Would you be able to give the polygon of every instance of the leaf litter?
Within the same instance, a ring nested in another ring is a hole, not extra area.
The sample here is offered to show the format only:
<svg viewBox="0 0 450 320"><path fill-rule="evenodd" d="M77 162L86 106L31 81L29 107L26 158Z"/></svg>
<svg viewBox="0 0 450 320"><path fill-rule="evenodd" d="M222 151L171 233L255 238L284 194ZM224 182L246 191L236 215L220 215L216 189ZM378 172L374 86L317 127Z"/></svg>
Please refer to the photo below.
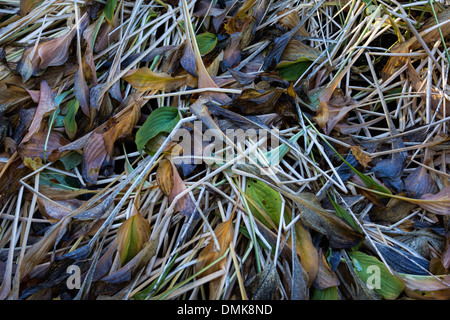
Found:
<svg viewBox="0 0 450 320"><path fill-rule="evenodd" d="M253 0L224 2L207 0L155 1L89 1L63 2L24 0L0 2L0 241L1 299L49 299L222 300L273 299L277 300L450 299L450 240L449 109L449 7L437 1L277 1ZM80 290L68 287L68 267L76 265L81 269ZM379 287L371 276L374 269L379 270Z"/></svg>

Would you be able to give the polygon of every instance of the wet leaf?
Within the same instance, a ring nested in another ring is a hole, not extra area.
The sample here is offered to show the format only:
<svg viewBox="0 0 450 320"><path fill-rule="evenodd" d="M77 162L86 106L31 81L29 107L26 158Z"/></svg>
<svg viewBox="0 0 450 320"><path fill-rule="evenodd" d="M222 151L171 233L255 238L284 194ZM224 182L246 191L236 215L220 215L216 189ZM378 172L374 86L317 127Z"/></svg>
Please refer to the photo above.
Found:
<svg viewBox="0 0 450 320"><path fill-rule="evenodd" d="M150 227L149 222L138 213L136 209L134 209L134 214L129 218L122 223L119 228L117 232L117 249L120 256L121 266L123 266L135 257L142 249L145 243L149 240L151 231Z"/></svg>

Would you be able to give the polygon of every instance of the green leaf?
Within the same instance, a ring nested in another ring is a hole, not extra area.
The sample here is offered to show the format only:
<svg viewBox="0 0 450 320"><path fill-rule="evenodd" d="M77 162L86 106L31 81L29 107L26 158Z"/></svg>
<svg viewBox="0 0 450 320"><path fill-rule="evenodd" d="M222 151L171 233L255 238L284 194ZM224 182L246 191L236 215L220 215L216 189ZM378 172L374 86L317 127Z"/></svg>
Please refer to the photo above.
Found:
<svg viewBox="0 0 450 320"><path fill-rule="evenodd" d="M312 62L309 58L302 57L297 60L298 61L290 62L283 62L279 63L276 69L279 73L280 77L287 81L295 81L302 76L304 72L308 69Z"/></svg>
<svg viewBox="0 0 450 320"><path fill-rule="evenodd" d="M253 179L248 179L245 193L247 201L249 202L249 207L254 217L269 228L277 227L279 223L282 205L282 200L280 194L263 182Z"/></svg>
<svg viewBox="0 0 450 320"><path fill-rule="evenodd" d="M73 169L79 165L83 161L83 157L80 153L73 151L69 153L58 159L60 161L63 163L65 170L69 171Z"/></svg>
<svg viewBox="0 0 450 320"><path fill-rule="evenodd" d="M338 294L337 287L335 286L324 289L319 289L315 288L313 294L311 298L311 300L338 300Z"/></svg>
<svg viewBox="0 0 450 320"><path fill-rule="evenodd" d="M344 219L353 227L360 232L361 232L360 228L359 227L355 222L351 215L346 211L346 209L339 205L335 200L330 197L329 198L330 200L333 205L334 209L335 209L336 215Z"/></svg>
<svg viewBox="0 0 450 320"><path fill-rule="evenodd" d="M391 274L384 264L375 257L371 256L359 251L349 252L349 254L355 267L355 271L359 277L366 285L370 286L385 299L394 300L404 291L404 283L396 276Z"/></svg>
<svg viewBox="0 0 450 320"><path fill-rule="evenodd" d="M108 0L107 4L106 5L103 10L103 13L106 19L111 26L113 26L113 22L112 21L114 16L114 12L117 4L117 0Z"/></svg>
<svg viewBox="0 0 450 320"><path fill-rule="evenodd" d="M200 53L202 56L212 51L216 45L217 43L217 36L211 33L203 33L196 36L196 39L197 43Z"/></svg>
<svg viewBox="0 0 450 320"><path fill-rule="evenodd" d="M79 108L79 103L77 98L73 98L75 99L70 100L67 105L67 112L63 120L65 129L68 136L71 140L74 138L77 131L77 124L75 118Z"/></svg>
<svg viewBox="0 0 450 320"><path fill-rule="evenodd" d="M173 107L160 107L152 112L139 130L137 131L135 141L139 152L141 152L145 145L150 142L151 139L156 137L159 133L170 133L172 129L176 126L180 119L177 108Z"/></svg>

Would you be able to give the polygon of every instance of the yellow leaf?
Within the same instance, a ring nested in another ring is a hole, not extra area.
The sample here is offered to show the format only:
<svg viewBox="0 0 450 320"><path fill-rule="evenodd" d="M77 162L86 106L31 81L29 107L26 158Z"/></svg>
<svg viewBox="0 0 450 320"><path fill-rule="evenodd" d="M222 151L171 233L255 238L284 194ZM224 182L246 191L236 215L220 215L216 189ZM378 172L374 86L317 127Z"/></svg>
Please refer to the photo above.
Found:
<svg viewBox="0 0 450 320"><path fill-rule="evenodd" d="M148 68L144 67L138 69L127 72L123 78L126 81L132 85L135 89L139 91L158 90L162 90L168 92L172 91L181 87L186 84L186 75L173 77L168 74L164 73L157 73Z"/></svg>

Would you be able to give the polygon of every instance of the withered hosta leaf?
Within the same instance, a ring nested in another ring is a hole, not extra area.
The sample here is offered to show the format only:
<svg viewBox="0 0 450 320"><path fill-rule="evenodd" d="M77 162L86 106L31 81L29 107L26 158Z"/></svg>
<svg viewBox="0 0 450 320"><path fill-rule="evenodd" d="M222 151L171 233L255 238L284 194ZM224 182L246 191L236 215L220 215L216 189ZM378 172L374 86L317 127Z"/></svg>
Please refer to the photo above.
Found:
<svg viewBox="0 0 450 320"><path fill-rule="evenodd" d="M119 116L111 118L107 124L107 128L103 135L104 144L107 151L109 155L112 155L114 144L117 140L125 137L131 134L141 115L141 107L144 101L140 100L132 103L129 109Z"/></svg>
<svg viewBox="0 0 450 320"><path fill-rule="evenodd" d="M144 267L157 252L158 246L158 240L151 240L144 243L142 249L127 263L116 271L112 273L101 279L101 281L108 283L120 283L129 281L136 273L140 268Z"/></svg>
<svg viewBox="0 0 450 320"><path fill-rule="evenodd" d="M89 89L85 78L84 75L83 67L79 65L79 67L75 74L74 81L74 92L84 114L88 117L90 117L89 102L90 102Z"/></svg>
<svg viewBox="0 0 450 320"><path fill-rule="evenodd" d="M195 267L196 271L200 271L216 261L222 256L223 256L228 249L232 241L234 230L233 226L232 219L226 221L218 224L214 231L216 237L220 246L220 250L216 250L214 241L211 240L199 253ZM226 259L222 259L201 273L199 276L202 277L206 276L222 269L227 261ZM217 278L210 282L210 298L214 298L216 294L217 286L221 282L221 278Z"/></svg>
<svg viewBox="0 0 450 320"><path fill-rule="evenodd" d="M59 148L63 146L68 144L70 142L60 133L55 131L51 131L49 136L45 130L41 130L33 135L30 139L25 142L20 144L17 149L18 152L22 158L29 158L34 159L38 157L42 159L53 159L53 154L58 152Z"/></svg>
<svg viewBox="0 0 450 320"><path fill-rule="evenodd" d="M372 159L367 154L362 151L360 146L351 146L351 148L350 148L353 155L363 167L367 168Z"/></svg>
<svg viewBox="0 0 450 320"><path fill-rule="evenodd" d="M117 235L117 240L118 242L117 247L120 257L122 266L124 265L136 256L142 249L145 243L149 240L151 231L150 225L148 221L138 213L136 209L134 209L135 213L129 218L122 223L118 230Z"/></svg>
<svg viewBox="0 0 450 320"><path fill-rule="evenodd" d="M69 56L69 49L73 39L76 34L76 26L73 26L68 33L48 41L41 41L36 48L33 46L27 49L24 53L18 65L17 69L25 82L32 76L36 76L40 72L51 66L59 66L65 63ZM88 20L88 16L85 14L80 20L80 29L83 30Z"/></svg>
<svg viewBox="0 0 450 320"><path fill-rule="evenodd" d="M299 194L299 197L305 202L309 204L308 206L298 203L297 204L300 209L300 218L302 223L307 227L327 236L328 240L330 243L330 247L335 248L347 248L352 247L360 243L365 238L362 234L358 232L344 220L329 212L322 208L316 196L308 192Z"/></svg>
<svg viewBox="0 0 450 320"><path fill-rule="evenodd" d="M42 1L38 0L20 0L20 9L19 13L21 16L25 16L26 15Z"/></svg>
<svg viewBox="0 0 450 320"><path fill-rule="evenodd" d="M161 190L166 196L170 196L171 193L173 188L174 183L173 178L173 169L171 161L165 158L164 157L159 164L156 174L156 180L158 185Z"/></svg>
<svg viewBox="0 0 450 320"><path fill-rule="evenodd" d="M72 199L57 201L50 201L42 197L38 197L38 204L41 209L42 213L51 219L60 220L66 216L80 207L84 203L80 200L76 199Z"/></svg>
<svg viewBox="0 0 450 320"><path fill-rule="evenodd" d="M273 263L266 266L263 271L259 273L252 279L250 283L246 288L252 300L273 300L280 283L280 278L276 267Z"/></svg>
<svg viewBox="0 0 450 320"><path fill-rule="evenodd" d="M42 123L43 119L49 115L58 108L54 101L55 95L51 89L46 81L42 81L40 86L40 90L39 103L37 108L32 122L28 130L27 134L23 138L21 143L25 143L27 141L36 133L40 130Z"/></svg>
<svg viewBox="0 0 450 320"><path fill-rule="evenodd" d="M323 252L319 252L319 265L318 274L314 282L314 287L321 290L332 287L338 286L340 283L338 276L331 269Z"/></svg>
<svg viewBox="0 0 450 320"><path fill-rule="evenodd" d="M413 299L428 300L450 300L450 275L432 275L423 276L413 275L399 274L399 278L404 282L405 286L405 291L406 295Z"/></svg>
<svg viewBox="0 0 450 320"><path fill-rule="evenodd" d="M198 213L194 203L189 194L185 194L184 196L178 199L175 206L175 210L181 213L185 216L189 217L193 214L197 219ZM178 171L173 163L171 163L173 171L173 186L171 192L169 196L169 202L173 202L177 196L185 191L186 187L178 172Z"/></svg>
<svg viewBox="0 0 450 320"><path fill-rule="evenodd" d="M85 178L86 182L96 184L100 170L104 160L107 154L107 150L103 139L103 135L95 132L90 135L90 138L87 142L83 150L83 177Z"/></svg>
<svg viewBox="0 0 450 320"><path fill-rule="evenodd" d="M315 279L318 273L319 263L319 255L317 250L312 241L310 233L304 228L300 221L295 224L295 230L296 248L300 258L301 265L308 275L308 286L311 286Z"/></svg>
<svg viewBox="0 0 450 320"><path fill-rule="evenodd" d="M410 173L404 180L405 188L408 197L418 198L425 194L435 194L438 190L437 184L431 176L426 167L420 166Z"/></svg>
<svg viewBox="0 0 450 320"><path fill-rule="evenodd" d="M123 79L132 85L135 89L140 91L157 90L162 90L168 92L172 91L181 87L186 84L186 75L173 77L165 73L157 73L146 67L142 67L142 68L131 70L124 75Z"/></svg>
<svg viewBox="0 0 450 320"><path fill-rule="evenodd" d="M443 189L435 194L426 194L422 195L417 203L426 210L435 214L442 215L450 215L450 186Z"/></svg>
<svg viewBox="0 0 450 320"><path fill-rule="evenodd" d="M447 9L435 16L431 16L419 30L419 35L426 44L440 39L440 35L446 37L450 32L450 10ZM391 56L387 62L381 73L383 80L388 79L393 73L395 68L406 63L408 58L400 56ZM410 49L415 50L419 49L422 45L416 36L412 36L409 40L396 44L391 50L392 53L407 53ZM447 21L447 22L442 24L439 28L429 29L436 25L436 19L440 23Z"/></svg>

